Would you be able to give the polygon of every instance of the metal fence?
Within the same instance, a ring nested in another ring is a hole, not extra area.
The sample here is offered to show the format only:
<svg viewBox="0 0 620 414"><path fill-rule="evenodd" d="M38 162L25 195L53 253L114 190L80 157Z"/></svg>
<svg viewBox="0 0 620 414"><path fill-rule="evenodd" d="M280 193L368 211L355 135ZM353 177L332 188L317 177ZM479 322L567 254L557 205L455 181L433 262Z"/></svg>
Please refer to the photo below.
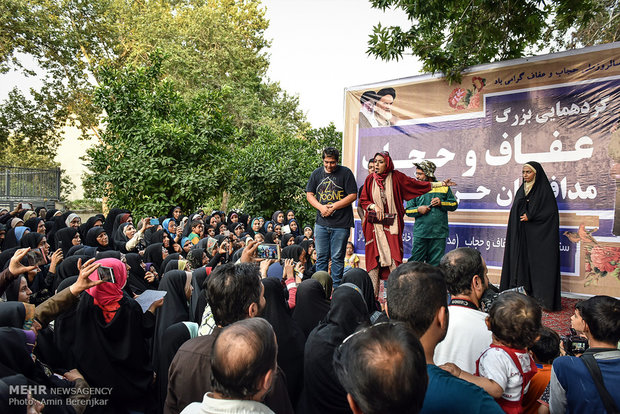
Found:
<svg viewBox="0 0 620 414"><path fill-rule="evenodd" d="M11 204L22 201L37 201L60 200L60 169L38 169L7 166L0 165L0 200Z"/></svg>

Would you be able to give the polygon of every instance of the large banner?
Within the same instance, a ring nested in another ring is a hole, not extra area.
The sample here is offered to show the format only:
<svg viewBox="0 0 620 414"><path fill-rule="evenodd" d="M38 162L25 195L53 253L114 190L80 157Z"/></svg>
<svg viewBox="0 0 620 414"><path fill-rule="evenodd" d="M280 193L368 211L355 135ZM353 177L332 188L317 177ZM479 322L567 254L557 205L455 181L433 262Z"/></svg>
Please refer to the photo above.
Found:
<svg viewBox="0 0 620 414"><path fill-rule="evenodd" d="M556 197L560 214L560 250L563 291L620 296L620 236L620 220L616 214L616 178L620 184L620 166L616 174L616 162L620 163L620 44L604 46L472 68L463 77L461 84L449 84L442 78L426 75L395 81L349 88L345 92L345 133L343 162L355 172L359 187L367 176L367 162L377 151L388 150L395 161L395 168L410 176L415 176L414 162L430 160L437 164L437 179L450 178L459 184L453 191L459 202L458 210L450 214L450 234L447 240L447 250L464 246L479 249L489 266L493 282L497 282L502 263L508 217L514 196L521 183L521 168L528 161L539 161L544 168ZM403 241L406 259L411 253L413 219L406 219ZM364 254L364 242L360 221L356 220L355 243L357 253ZM387 99L376 99L388 95Z"/></svg>

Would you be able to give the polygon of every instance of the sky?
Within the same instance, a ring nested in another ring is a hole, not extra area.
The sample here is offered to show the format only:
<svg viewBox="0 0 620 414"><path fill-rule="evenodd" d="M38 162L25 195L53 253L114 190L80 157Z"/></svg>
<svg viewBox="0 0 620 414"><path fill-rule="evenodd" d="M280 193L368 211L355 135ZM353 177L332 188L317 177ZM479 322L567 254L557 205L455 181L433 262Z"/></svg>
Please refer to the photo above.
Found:
<svg viewBox="0 0 620 414"><path fill-rule="evenodd" d="M420 73L421 65L413 56L404 56L402 60L386 62L366 55L368 38L375 24L409 26L404 12L400 10L383 12L373 8L367 0L262 0L270 24L265 36L271 40L269 79L279 82L284 90L299 97L300 105L313 127L324 127L333 121L339 131L343 129L343 113L344 91L346 87L413 76ZM0 76L0 100L5 99L12 88L16 86L24 91L41 86L35 77L26 78L14 71ZM27 58L22 60L30 68L36 70L36 66Z"/></svg>
<svg viewBox="0 0 620 414"><path fill-rule="evenodd" d="M343 127L343 113L344 91L346 87L413 76L421 73L421 65L415 57L405 56L402 60L385 62L366 55L368 38L375 24L410 26L404 12L400 10L383 12L370 6L370 2L363 0L263 0L270 25L265 37L272 40L269 76L271 80L280 82L283 89L299 96L300 105L313 127L323 127L333 122L340 131Z"/></svg>

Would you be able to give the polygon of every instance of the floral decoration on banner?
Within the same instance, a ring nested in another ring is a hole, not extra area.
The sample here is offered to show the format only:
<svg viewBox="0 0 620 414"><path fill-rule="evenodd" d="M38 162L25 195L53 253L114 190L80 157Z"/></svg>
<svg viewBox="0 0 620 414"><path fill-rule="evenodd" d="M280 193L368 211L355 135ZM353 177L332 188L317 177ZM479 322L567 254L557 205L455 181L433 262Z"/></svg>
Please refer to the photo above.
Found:
<svg viewBox="0 0 620 414"><path fill-rule="evenodd" d="M604 277L610 276L614 277L620 281L620 247L590 245L586 245L585 260L585 276L586 278L584 286L588 286L592 284L598 284L599 280Z"/></svg>
<svg viewBox="0 0 620 414"><path fill-rule="evenodd" d="M472 89L459 88L455 88L451 93L448 99L449 106L459 110L470 109L476 109L481 107L481 92L486 84L486 79L479 77L473 77L472 82Z"/></svg>

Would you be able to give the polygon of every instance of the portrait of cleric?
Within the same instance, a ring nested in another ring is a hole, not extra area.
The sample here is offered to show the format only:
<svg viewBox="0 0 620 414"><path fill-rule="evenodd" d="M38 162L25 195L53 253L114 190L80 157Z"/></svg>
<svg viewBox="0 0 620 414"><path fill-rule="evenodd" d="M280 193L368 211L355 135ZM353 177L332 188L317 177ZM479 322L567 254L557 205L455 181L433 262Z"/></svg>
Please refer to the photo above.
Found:
<svg viewBox="0 0 620 414"><path fill-rule="evenodd" d="M368 128L390 126L396 125L399 119L392 114L392 106L396 98L396 92L394 88L383 88L376 92L371 90L363 92L360 98L360 102L361 106L359 114L359 129Z"/></svg>

